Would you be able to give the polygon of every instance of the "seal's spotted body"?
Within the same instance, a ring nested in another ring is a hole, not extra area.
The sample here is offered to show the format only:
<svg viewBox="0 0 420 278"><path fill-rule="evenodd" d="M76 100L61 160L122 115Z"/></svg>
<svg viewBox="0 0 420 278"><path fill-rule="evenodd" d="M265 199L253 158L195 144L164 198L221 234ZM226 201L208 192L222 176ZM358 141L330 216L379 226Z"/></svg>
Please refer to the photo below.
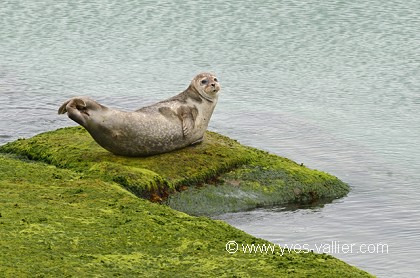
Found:
<svg viewBox="0 0 420 278"><path fill-rule="evenodd" d="M167 152L201 142L216 104L220 87L217 79L213 74L201 73L192 80L190 86L183 92L176 96L150 106L144 107L134 112L126 112L108 108L87 97L75 97L65 102L58 110L59 114L63 114L67 112L69 117L84 127L91 135L97 143L112 153L127 156L145 156Z"/></svg>

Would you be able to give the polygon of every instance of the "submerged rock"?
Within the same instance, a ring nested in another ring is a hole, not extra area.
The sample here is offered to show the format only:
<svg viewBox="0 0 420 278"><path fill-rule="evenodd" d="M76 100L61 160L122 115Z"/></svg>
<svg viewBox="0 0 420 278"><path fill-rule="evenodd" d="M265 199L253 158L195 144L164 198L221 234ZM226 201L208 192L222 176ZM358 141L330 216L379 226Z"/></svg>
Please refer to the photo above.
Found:
<svg viewBox="0 0 420 278"><path fill-rule="evenodd" d="M32 160L42 161L55 166L79 172L85 176L115 182L139 197L166 204L175 209L196 215L209 215L249 209L259 206L292 203L310 203L322 200L330 200L345 196L349 190L348 185L331 175L320 171L309 169L288 159L267 153L257 149L241 145L237 141L213 132L207 132L203 143L168 153L142 158L123 157L112 154L98 146L82 127L69 127L41 134L28 139L22 139L0 146L0 152L12 153L24 156Z"/></svg>

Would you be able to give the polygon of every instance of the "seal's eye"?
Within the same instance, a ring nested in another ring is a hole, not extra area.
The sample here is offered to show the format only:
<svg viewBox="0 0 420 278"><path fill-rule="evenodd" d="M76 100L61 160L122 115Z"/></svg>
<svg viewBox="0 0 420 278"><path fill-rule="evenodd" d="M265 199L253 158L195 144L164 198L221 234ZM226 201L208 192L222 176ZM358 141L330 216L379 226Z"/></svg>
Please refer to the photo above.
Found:
<svg viewBox="0 0 420 278"><path fill-rule="evenodd" d="M201 80L201 84L204 85L205 85L209 82L205 79L203 80Z"/></svg>
<svg viewBox="0 0 420 278"><path fill-rule="evenodd" d="M213 81L218 82L218 79L216 78L213 79L215 80Z"/></svg>

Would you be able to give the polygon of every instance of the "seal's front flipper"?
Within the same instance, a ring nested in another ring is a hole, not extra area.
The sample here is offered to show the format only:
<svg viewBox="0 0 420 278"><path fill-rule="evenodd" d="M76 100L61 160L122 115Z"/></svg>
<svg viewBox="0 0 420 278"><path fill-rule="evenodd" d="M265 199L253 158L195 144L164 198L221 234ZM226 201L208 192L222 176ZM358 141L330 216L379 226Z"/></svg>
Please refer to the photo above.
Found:
<svg viewBox="0 0 420 278"><path fill-rule="evenodd" d="M190 134L194 127L194 121L190 118L187 117L182 119L182 125L183 133L184 137L185 137Z"/></svg>
<svg viewBox="0 0 420 278"><path fill-rule="evenodd" d="M195 126L195 120L198 114L198 112L197 108L193 107L193 108L186 106L180 106L177 111L177 114L180 119L182 124L182 128L184 137L188 136L191 133Z"/></svg>

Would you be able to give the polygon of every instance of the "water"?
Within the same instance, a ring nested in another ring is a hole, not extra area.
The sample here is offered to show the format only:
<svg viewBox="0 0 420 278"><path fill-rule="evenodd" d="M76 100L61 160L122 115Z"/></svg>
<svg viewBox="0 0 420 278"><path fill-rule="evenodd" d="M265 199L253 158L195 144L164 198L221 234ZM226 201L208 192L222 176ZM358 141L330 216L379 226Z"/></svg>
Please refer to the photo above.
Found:
<svg viewBox="0 0 420 278"><path fill-rule="evenodd" d="M252 234L283 244L320 244L335 241L344 244L388 244L388 254L332 254L348 262L381 277L415 277L420 250L420 212L418 187L420 178L420 147L418 141L420 134L420 2L415 0L401 1L270 1L245 3L241 1L184 1L180 3L169 1L90 1L8 1L2 0L0 11L0 144L48 130L75 124L64 116L58 116L56 110L65 99L77 95L88 95L109 106L131 110L171 96L183 90L195 74L204 70L217 73L222 85L222 93L209 128L237 139L244 144L255 146L336 175L351 185L352 191L347 197L326 205L311 208L279 207L225 215L219 217Z"/></svg>

